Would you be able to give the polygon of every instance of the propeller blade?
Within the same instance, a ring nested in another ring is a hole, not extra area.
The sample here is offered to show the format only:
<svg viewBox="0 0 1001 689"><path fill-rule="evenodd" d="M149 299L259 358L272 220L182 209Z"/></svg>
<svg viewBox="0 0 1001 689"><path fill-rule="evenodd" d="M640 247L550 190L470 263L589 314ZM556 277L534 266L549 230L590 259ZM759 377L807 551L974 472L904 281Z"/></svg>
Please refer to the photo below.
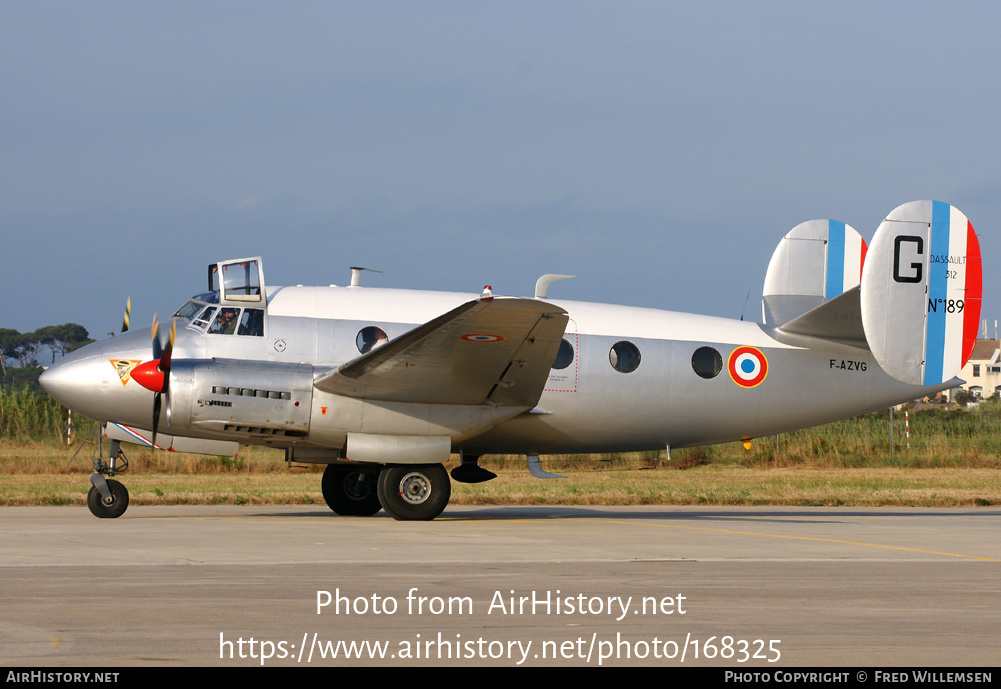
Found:
<svg viewBox="0 0 1001 689"><path fill-rule="evenodd" d="M164 392L165 391L169 374L172 350L176 336L176 321L172 320L170 333L167 345L163 350L159 358L160 362L157 368L165 374Z"/></svg>
<svg viewBox="0 0 1001 689"><path fill-rule="evenodd" d="M129 330L130 323L131 301L129 296L127 299L127 303L124 315L123 324L121 332L124 333Z"/></svg>
<svg viewBox="0 0 1001 689"><path fill-rule="evenodd" d="M161 410L163 403L163 395L167 395L168 417L169 423L169 380L171 357L176 335L176 322L172 318L170 332L165 348L161 343L159 336L159 321L154 313L152 332L153 359L136 367L133 371L139 371L141 375L135 380L145 387L154 391L153 417L152 428L152 443L155 449Z"/></svg>
<svg viewBox="0 0 1001 689"><path fill-rule="evenodd" d="M153 359L157 360L161 358L162 347L158 335L159 324L156 313L154 314L152 326Z"/></svg>
<svg viewBox="0 0 1001 689"><path fill-rule="evenodd" d="M156 393L154 397L152 428L152 443L155 450L156 447L156 442L161 406L161 393Z"/></svg>

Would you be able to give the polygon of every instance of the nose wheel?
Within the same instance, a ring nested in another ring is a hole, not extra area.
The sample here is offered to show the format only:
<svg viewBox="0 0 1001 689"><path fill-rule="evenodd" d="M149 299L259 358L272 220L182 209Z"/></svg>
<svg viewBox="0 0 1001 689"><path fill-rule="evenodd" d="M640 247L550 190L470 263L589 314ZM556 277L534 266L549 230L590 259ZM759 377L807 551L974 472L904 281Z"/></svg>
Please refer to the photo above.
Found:
<svg viewBox="0 0 1001 689"><path fill-rule="evenodd" d="M112 440L109 447L108 463L103 463L100 454L103 450L103 427L99 433L99 456L93 460L93 472L90 478L92 485L88 492L87 503L89 509L93 515L99 518L117 518L125 512L129 503L129 493L123 484L111 478L119 472L127 470L128 462L118 440Z"/></svg>
<svg viewBox="0 0 1001 689"><path fill-rule="evenodd" d="M88 493L87 504L93 515L99 518L117 518L125 512L129 503L129 494L124 485L113 479L105 479L101 476L108 489L109 496L105 497L96 485L92 485Z"/></svg>

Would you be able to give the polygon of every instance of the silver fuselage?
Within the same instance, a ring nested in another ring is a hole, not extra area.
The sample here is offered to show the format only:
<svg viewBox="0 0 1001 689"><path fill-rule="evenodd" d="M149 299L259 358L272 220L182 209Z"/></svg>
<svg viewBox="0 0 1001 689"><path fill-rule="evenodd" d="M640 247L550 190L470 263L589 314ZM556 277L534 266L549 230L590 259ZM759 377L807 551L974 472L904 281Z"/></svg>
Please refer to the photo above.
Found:
<svg viewBox="0 0 1001 689"><path fill-rule="evenodd" d="M755 323L651 309L546 299L570 315L564 338L573 348L573 362L553 371L535 408L383 402L339 396L312 387L312 380L359 356L357 336L364 327L378 326L392 339L476 297L469 294L353 287L268 287L263 337L210 334L179 318L170 381L170 400L160 419L160 431L180 436L299 448L344 448L348 434L448 437L453 450L474 454L623 452L709 444L763 436L849 417L924 396L952 386L922 387L900 383L884 373L867 349L825 340L791 336ZM60 403L92 419L150 429L153 393L118 374L115 363L151 359L151 334L148 328L119 335L69 354L44 372L41 383ZM737 347L756 347L767 360L767 377L754 387L739 386L728 370L728 359ZM623 340L640 350L640 366L626 374L612 367L609 350ZM693 370L693 353L702 346L717 350L723 365L717 376L704 379ZM236 389L237 393L219 394L223 388ZM268 392L288 394L275 400Z"/></svg>

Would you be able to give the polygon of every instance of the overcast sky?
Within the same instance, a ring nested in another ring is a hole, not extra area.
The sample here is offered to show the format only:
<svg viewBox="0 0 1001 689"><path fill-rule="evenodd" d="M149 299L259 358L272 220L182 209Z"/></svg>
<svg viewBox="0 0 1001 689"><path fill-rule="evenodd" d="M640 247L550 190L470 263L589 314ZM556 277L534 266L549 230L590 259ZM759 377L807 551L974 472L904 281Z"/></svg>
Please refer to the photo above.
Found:
<svg viewBox="0 0 1001 689"><path fill-rule="evenodd" d="M27 331L49 324L78 321L99 337L119 327L126 297L131 295L135 326L169 313L205 286L205 265L221 259L262 255L269 284L347 284L351 264L391 270L364 278L368 285L478 292L488 282L497 293L531 295L538 276L551 271L579 276L551 287L553 297L639 305L733 317L759 319L761 287L770 254L784 233L803 220L828 217L846 221L869 240L885 214L906 201L930 198L951 202L967 214L980 236L985 264L984 318L1001 318L1001 240L1001 39L1001 3L608 2L27 2L0 0L0 225L3 235L1 326Z"/></svg>

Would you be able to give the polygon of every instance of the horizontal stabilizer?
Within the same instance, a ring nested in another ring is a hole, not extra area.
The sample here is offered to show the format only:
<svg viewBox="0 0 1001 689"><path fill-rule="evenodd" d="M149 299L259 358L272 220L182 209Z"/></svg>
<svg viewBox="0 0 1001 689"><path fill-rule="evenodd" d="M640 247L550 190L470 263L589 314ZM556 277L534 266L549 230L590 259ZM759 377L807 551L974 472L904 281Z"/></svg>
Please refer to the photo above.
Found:
<svg viewBox="0 0 1001 689"><path fill-rule="evenodd" d="M799 316L781 326L778 330L787 333L840 341L865 346L866 340L861 316L860 287L856 286L800 316Z"/></svg>
<svg viewBox="0 0 1001 689"><path fill-rule="evenodd" d="M315 388L334 394L373 400L441 404L476 405L483 404L534 407L540 398L560 345L569 318L563 309L537 299L496 298L467 302L449 312L314 380Z"/></svg>
<svg viewBox="0 0 1001 689"><path fill-rule="evenodd" d="M764 283L762 304L763 318L766 325L781 325L801 316L858 285L867 248L860 234L846 223L834 220L812 220L800 224L789 231L776 247L769 264Z"/></svg>
<svg viewBox="0 0 1001 689"><path fill-rule="evenodd" d="M964 214L947 203L935 201L916 201L899 206L882 222L870 246L861 281L861 313L866 338L876 360L888 374L905 383L933 386L952 379L968 361L976 339L981 306L982 274L979 244L972 225Z"/></svg>

